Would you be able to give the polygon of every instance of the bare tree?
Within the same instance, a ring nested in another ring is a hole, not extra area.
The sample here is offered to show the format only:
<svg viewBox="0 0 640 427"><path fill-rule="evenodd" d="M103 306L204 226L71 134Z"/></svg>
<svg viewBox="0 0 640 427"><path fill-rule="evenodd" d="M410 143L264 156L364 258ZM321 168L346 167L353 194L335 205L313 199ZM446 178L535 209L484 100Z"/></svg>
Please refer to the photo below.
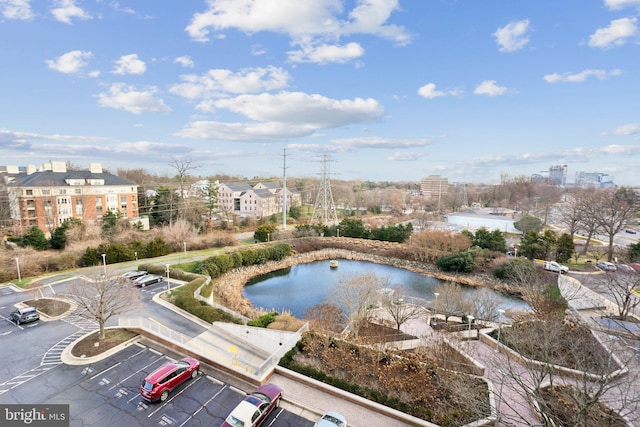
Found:
<svg viewBox="0 0 640 427"><path fill-rule="evenodd" d="M342 309L348 319L349 329L357 339L359 330L369 318L372 311L378 298L378 292L383 288L388 286L389 278L380 277L372 273L366 273L361 275L347 274L342 277L339 284L334 287L329 297L330 301Z"/></svg>
<svg viewBox="0 0 640 427"><path fill-rule="evenodd" d="M630 313L640 304L640 300L635 294L640 288L640 275L634 272L628 273L617 271L615 272L605 272L603 280L599 283L598 288L610 296L616 304L618 312L616 314L620 320L625 320Z"/></svg>
<svg viewBox="0 0 640 427"><path fill-rule="evenodd" d="M627 425L620 422L622 416L628 416L634 412L639 400L634 384L637 379L635 364L635 355L627 351L616 341L611 340L601 345L593 336L590 330L576 319L556 317L515 323L512 327L501 330L512 350L536 363L522 363L521 359L510 357L496 359L496 368L502 376L499 392L501 425L531 425L532 421L547 426L568 425L586 427L590 426ZM557 368L559 365L582 374L576 375L567 375ZM510 399L502 399L503 392L510 395ZM626 367L630 368L626 375L621 375ZM532 419L531 410L537 415Z"/></svg>
<svg viewBox="0 0 640 427"><path fill-rule="evenodd" d="M475 319L493 322L498 320L500 314L499 310L500 306L500 302L494 292L486 288L481 288L469 302L471 313Z"/></svg>
<svg viewBox="0 0 640 427"><path fill-rule="evenodd" d="M449 317L456 315L461 315L466 312L468 305L467 301L465 299L465 293L461 285L451 282L443 283L436 286L433 293L438 294L434 301L434 309L437 314L443 314L446 322L448 322Z"/></svg>
<svg viewBox="0 0 640 427"><path fill-rule="evenodd" d="M185 191L184 186L185 186L189 171L193 170L198 168L198 166L194 165L191 158L183 159L179 159L173 158L171 163L168 165L176 170L176 178L178 182L180 190L180 198L184 199L185 195Z"/></svg>
<svg viewBox="0 0 640 427"><path fill-rule="evenodd" d="M105 339L105 326L108 320L115 316L119 315L137 308L141 303L140 293L136 290L126 278L118 277L101 277L94 280L80 283L75 282L70 286L66 297L78 305L78 315L92 321L96 321L99 326L99 339Z"/></svg>
<svg viewBox="0 0 640 427"><path fill-rule="evenodd" d="M407 295L406 288L399 286L393 286L393 287L382 290L381 305L382 309L389 315L390 315L396 325L396 329L400 331L401 326L405 323L410 320L419 318L424 313L424 309L421 307L407 302Z"/></svg>
<svg viewBox="0 0 640 427"><path fill-rule="evenodd" d="M347 318L340 308L335 305L325 302L311 307L305 312L304 319L309 320L312 329L320 331L326 335L330 336L343 330L347 323Z"/></svg>
<svg viewBox="0 0 640 427"><path fill-rule="evenodd" d="M636 210L635 204L636 196L632 188L626 187L622 187L614 191L604 191L600 192L598 208L595 212L596 220L600 228L608 238L608 261L612 261L614 250L614 241L615 235L625 228L635 214Z"/></svg>

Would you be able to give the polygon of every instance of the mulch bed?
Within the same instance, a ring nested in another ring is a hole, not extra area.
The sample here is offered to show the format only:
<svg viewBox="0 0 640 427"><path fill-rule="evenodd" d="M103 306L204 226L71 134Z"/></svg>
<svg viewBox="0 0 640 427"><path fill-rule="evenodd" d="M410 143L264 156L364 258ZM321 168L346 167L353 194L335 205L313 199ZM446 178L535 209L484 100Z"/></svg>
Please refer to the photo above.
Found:
<svg viewBox="0 0 640 427"><path fill-rule="evenodd" d="M23 303L34 307L41 313L47 316L51 317L55 317L59 316L63 314L71 308L71 305L67 302L57 299L43 298L39 299L23 301Z"/></svg>
<svg viewBox="0 0 640 427"><path fill-rule="evenodd" d="M98 339L99 333L100 332L96 331L75 344L71 351L71 354L76 357L90 357L98 355L139 335L126 329L105 329L105 338L101 340ZM95 346L97 342L99 346Z"/></svg>

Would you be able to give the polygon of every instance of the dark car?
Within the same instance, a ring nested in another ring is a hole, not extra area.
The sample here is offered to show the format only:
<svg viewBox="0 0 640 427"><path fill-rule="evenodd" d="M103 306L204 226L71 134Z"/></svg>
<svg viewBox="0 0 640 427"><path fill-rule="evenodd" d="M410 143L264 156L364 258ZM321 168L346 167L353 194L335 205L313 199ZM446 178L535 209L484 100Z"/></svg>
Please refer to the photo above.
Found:
<svg viewBox="0 0 640 427"><path fill-rule="evenodd" d="M188 379L197 377L200 367L200 363L195 359L188 357L178 361L165 364L147 376L142 382L140 386L140 394L146 400L151 402L160 401L165 401L168 397L170 392Z"/></svg>
<svg viewBox="0 0 640 427"><path fill-rule="evenodd" d="M148 285L158 283L162 281L163 281L164 277L161 275L152 274L148 274L134 280L133 283L137 286L144 287Z"/></svg>
<svg viewBox="0 0 640 427"><path fill-rule="evenodd" d="M278 386L274 384L264 384L243 399L229 415L223 423L221 427L255 427L261 425L272 411L277 407L282 396L282 389Z"/></svg>
<svg viewBox="0 0 640 427"><path fill-rule="evenodd" d="M143 270L138 270L140 271L133 271L127 272L122 275L122 277L132 280L139 278L148 274L148 272Z"/></svg>
<svg viewBox="0 0 640 427"><path fill-rule="evenodd" d="M10 315L11 320L18 325L22 323L27 323L39 320L40 318L39 314L36 308L32 307L23 307L25 308L20 308L13 311Z"/></svg>

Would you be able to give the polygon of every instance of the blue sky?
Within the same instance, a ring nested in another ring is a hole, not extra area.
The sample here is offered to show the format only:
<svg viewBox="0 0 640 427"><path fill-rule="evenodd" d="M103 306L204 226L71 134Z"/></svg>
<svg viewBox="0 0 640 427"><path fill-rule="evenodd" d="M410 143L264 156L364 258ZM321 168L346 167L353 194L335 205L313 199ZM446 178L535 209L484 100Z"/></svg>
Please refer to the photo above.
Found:
<svg viewBox="0 0 640 427"><path fill-rule="evenodd" d="M640 185L640 0L560 0L556 1L448 0L0 0L0 31L2 66L0 87L0 164L26 165L58 160L84 167L95 161L114 172L119 168L144 168L153 173L173 175L172 160L193 160L195 175L282 176L285 147L287 177L319 176L322 170L321 157L328 154L333 179L413 181L437 173L455 182L499 182L501 174L520 176L547 171L550 165L567 164L569 183L578 171L608 173L621 185Z"/></svg>

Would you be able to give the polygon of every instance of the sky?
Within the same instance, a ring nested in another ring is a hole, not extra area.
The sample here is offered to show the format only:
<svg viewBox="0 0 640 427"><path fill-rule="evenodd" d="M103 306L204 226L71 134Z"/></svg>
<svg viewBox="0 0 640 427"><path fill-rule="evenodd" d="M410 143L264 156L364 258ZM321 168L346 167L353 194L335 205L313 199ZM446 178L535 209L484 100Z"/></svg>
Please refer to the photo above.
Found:
<svg viewBox="0 0 640 427"><path fill-rule="evenodd" d="M568 165L568 183L578 171L608 173L618 185L640 185L640 0L559 0L555 1L465 0L0 0L0 165L37 165L50 161L61 161L85 168L96 162L114 173L119 169L144 169L153 174L174 176L172 164L190 162L192 176L230 175L244 177L320 177L327 171L332 180L417 181L430 175L441 175L451 182L496 183L502 178L544 173L553 165Z"/></svg>

